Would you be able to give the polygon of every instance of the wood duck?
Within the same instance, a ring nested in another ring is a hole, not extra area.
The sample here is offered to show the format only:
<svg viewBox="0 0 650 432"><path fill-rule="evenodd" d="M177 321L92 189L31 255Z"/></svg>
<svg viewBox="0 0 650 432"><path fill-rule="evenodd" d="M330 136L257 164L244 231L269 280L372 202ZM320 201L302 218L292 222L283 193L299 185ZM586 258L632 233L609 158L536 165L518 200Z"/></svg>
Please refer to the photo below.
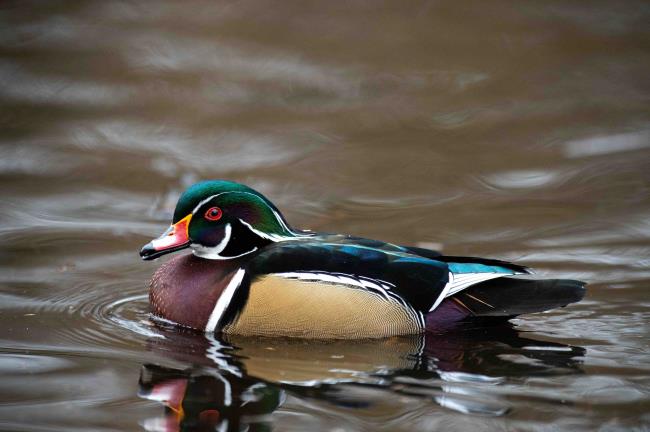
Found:
<svg viewBox="0 0 650 432"><path fill-rule="evenodd" d="M171 226L159 237L143 247L140 254L143 259L148 260L189 247L193 253L178 256L163 264L151 278L149 297L153 315L179 325L207 332L221 332L227 334L316 338L374 338L442 330L461 321L488 317L508 319L521 314L547 310L579 301L585 294L585 283L573 280L535 278L527 267L500 260L442 255L436 251L415 247L402 246L353 236L317 233L293 229L274 205L260 193L244 185L222 180L212 180L193 185L182 194L175 209Z"/></svg>

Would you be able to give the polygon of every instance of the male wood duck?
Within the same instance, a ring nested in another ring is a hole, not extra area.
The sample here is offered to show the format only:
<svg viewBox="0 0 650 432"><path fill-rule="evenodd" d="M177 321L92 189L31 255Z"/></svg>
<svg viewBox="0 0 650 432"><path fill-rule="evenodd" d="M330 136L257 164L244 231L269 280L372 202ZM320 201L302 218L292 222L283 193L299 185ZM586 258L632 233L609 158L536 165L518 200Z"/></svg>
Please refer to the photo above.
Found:
<svg viewBox="0 0 650 432"><path fill-rule="evenodd" d="M182 194L176 206L171 226L159 237L143 247L140 254L143 259L148 260L189 247L193 253L176 257L162 265L151 279L149 297L153 315L185 327L227 334L316 338L374 338L442 330L458 322L474 318L495 317L506 319L525 313L544 311L578 301L585 295L585 283L573 280L535 278L527 267L500 260L442 255L433 250L403 246L346 235L324 234L298 230L291 227L276 207L260 193L244 185L222 180L212 180L193 185Z"/></svg>

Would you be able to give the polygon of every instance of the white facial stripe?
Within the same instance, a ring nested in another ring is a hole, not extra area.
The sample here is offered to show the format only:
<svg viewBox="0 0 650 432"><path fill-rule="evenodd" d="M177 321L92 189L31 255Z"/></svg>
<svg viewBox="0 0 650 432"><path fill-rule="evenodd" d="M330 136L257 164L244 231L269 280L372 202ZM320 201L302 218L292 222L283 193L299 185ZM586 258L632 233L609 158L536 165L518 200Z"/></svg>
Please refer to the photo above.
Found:
<svg viewBox="0 0 650 432"><path fill-rule="evenodd" d="M220 243L213 247L208 247L193 243L190 246L194 255L204 259L223 260L238 258L245 255L256 251L259 248L255 247L251 250L235 256L224 256L220 255L225 249L227 247L232 235L232 228L230 224L225 224L225 233L224 237Z"/></svg>
<svg viewBox="0 0 650 432"><path fill-rule="evenodd" d="M214 198L229 192L224 192L210 196L207 198L199 202L197 206L193 209L192 214L194 215L199 208Z"/></svg>
<svg viewBox="0 0 650 432"><path fill-rule="evenodd" d="M195 243L190 244L194 255L205 259L222 260L238 258L251 253L257 251L259 247L254 247L250 250L241 254L234 256L222 256L221 254L227 247L232 235L232 226L229 224L225 224L225 234L223 240L217 245L213 247L208 247ZM302 235L291 230L286 224L278 212L269 207L277 221L287 233L291 233L292 236L273 234L263 232L253 227L252 225L241 219L237 219L253 233L258 236L273 242L277 242L293 240L297 237L303 238L312 236L314 234ZM204 204L222 195L233 193L248 194L258 199L266 205L263 198L256 194L250 192L238 191L227 191L212 195L199 202L192 212L193 216Z"/></svg>
<svg viewBox="0 0 650 432"><path fill-rule="evenodd" d="M239 269L231 279L227 286L218 299L206 325L205 332L210 333L214 332L220 322L236 291L239 287L245 275L245 269Z"/></svg>
<svg viewBox="0 0 650 432"><path fill-rule="evenodd" d="M295 238L289 237L281 236L273 234L268 234L263 232L256 229L251 225L242 219L238 219L242 224L246 226L249 230L258 236L265 239L276 242L283 241L291 240Z"/></svg>
<svg viewBox="0 0 650 432"><path fill-rule="evenodd" d="M193 243L190 245L193 251L194 255L204 258L211 259L223 259L219 254L226 248L230 240L232 232L232 228L230 224L226 224L224 228L225 231L224 236L220 243L213 247L207 247L197 244Z"/></svg>
<svg viewBox="0 0 650 432"><path fill-rule="evenodd" d="M293 232L286 224L280 215L274 210L272 210L272 212L276 218L276 219L285 230L289 232Z"/></svg>
<svg viewBox="0 0 650 432"><path fill-rule="evenodd" d="M240 191L228 191L210 196L199 202L192 212L193 215L206 203L219 196L232 193L237 193L250 195L260 200L266 205L263 198L256 194L250 192ZM269 207L276 219L279 224L288 232L295 234L286 224L280 215L276 211ZM260 231L255 230L248 224L247 224L256 234L260 235ZM267 236L264 238L274 239ZM283 238L285 237L277 236L279 238Z"/></svg>
<svg viewBox="0 0 650 432"><path fill-rule="evenodd" d="M208 197L198 203L198 205L194 208L192 212L193 214L202 206L206 203L213 199L222 195L233 193L235 193L246 194L251 195L259 199L261 199L258 195L253 193L242 191L225 191L227 192L222 192Z"/></svg>

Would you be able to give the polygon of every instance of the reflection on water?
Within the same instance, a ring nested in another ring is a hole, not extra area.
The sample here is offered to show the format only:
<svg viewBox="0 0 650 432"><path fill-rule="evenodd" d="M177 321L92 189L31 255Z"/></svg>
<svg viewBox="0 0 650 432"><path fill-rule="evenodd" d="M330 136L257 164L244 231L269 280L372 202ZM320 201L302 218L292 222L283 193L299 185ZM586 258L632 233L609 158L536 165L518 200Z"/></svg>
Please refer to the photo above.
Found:
<svg viewBox="0 0 650 432"><path fill-rule="evenodd" d="M175 428L181 422L281 430L626 430L650 426L650 356L647 345L650 325L650 119L648 115L648 44L650 9L643 1L566 0L561 2L444 0L408 2L210 1L201 0L144 2L55 0L52 2L0 2L0 429L27 431L107 431ZM295 226L441 249L446 253L517 260L544 275L589 281L586 300L556 311L517 318L513 327L465 330L443 335L356 344L312 344L284 341L213 340L156 328L149 319L146 284L157 264L141 263L137 250L167 225L179 193L194 181L222 177L249 185L267 195ZM165 415L159 402L139 397L166 380L157 397L176 408ZM232 383L232 408L224 407L224 380Z"/></svg>
<svg viewBox="0 0 650 432"><path fill-rule="evenodd" d="M369 410L382 405L393 396L407 400L415 399L462 413L489 416L501 416L507 413L512 403L507 396L507 391L493 391L519 377L551 376L581 373L581 358L585 352L583 348L527 338L508 324L493 326L478 326L474 323L440 335L429 334L374 340L342 341L313 341L277 338L228 337L227 340L170 329L149 340L148 348L159 357L159 364L143 364L139 382L139 397L164 404L167 409L163 415L144 421L145 429L155 431L177 431L240 430L246 426L272 429L267 415L274 412L289 398L297 398L308 404L311 400L349 413L356 409ZM168 367L159 365L167 358L183 366Z"/></svg>

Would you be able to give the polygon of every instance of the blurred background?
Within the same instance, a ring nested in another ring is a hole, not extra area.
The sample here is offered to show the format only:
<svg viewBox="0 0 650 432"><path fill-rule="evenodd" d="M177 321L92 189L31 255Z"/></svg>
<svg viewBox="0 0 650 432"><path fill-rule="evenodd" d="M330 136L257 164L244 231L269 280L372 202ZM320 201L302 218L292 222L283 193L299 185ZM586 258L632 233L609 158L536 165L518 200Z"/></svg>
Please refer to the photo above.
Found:
<svg viewBox="0 0 650 432"><path fill-rule="evenodd" d="M144 344L154 333L147 320L147 280L159 264L139 262L138 248L167 227L178 195L196 180L222 178L245 183L271 198L295 227L352 234L404 244L434 247L450 253L509 259L535 267L543 274L587 280L591 284L587 300L570 308L515 320L517 328L544 340L581 347L581 373L562 378L517 377L490 394L515 406L506 416L483 423L470 415L432 403L396 399L388 418L375 408L392 390L358 395L365 408L344 410L294 394L268 420L268 427L299 430L314 421L327 430L427 429L433 426L588 430L602 425L607 431L650 425L650 355L648 349L650 249L650 6L644 1L501 1L328 2L216 1L153 2L95 1L2 2L0 15L0 430L168 430L149 419L163 412L158 403L137 397L140 364L161 358Z"/></svg>

